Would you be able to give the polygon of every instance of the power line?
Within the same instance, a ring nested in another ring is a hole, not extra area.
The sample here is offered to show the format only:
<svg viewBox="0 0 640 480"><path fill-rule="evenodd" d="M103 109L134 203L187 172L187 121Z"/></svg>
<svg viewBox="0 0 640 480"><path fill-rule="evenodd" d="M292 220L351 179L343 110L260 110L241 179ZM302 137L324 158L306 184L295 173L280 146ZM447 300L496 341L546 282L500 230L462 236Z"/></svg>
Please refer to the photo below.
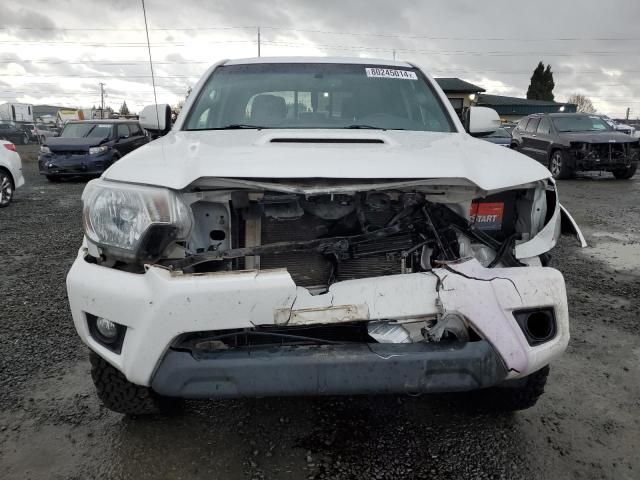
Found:
<svg viewBox="0 0 640 480"><path fill-rule="evenodd" d="M37 59L20 59L18 60L0 60L0 64L24 64L22 63L53 65L96 65L119 66L146 66L149 60L94 60L72 61ZM430 73L441 74L466 73L474 74L481 73L498 73L531 75L533 70L510 70L488 69L457 69L437 70L430 70ZM154 65L211 65L212 61L193 61L186 60L182 61L153 61ZM559 74L607 74L602 70L595 70L553 70L554 75ZM640 73L640 70L620 70L616 69L620 74L631 73Z"/></svg>
<svg viewBox="0 0 640 480"><path fill-rule="evenodd" d="M435 36L431 34L419 33L414 34L400 33L378 33L309 29L269 26L261 26L262 29L305 33L312 33L361 37L373 37L407 39L441 40L464 41L517 41L526 42L551 41L640 41L640 37L587 37L583 36L573 37L554 37L536 38L506 37L460 36ZM67 27L63 28L51 27L19 27L7 25L0 26L0 30L27 30L50 31L100 31L127 32L144 31L144 27L134 28L79 27ZM148 29L151 31L200 31L233 30L256 30L256 25L246 25L242 26L227 26L175 27L154 27Z"/></svg>
<svg viewBox="0 0 640 480"><path fill-rule="evenodd" d="M395 48L397 52L417 53L433 55L494 56L540 56L567 57L579 55L606 56L625 56L637 54L636 50L628 51L577 51L566 53L562 53L547 51L520 51L504 50L482 51L457 50L451 51L401 48ZM1 44L22 45L39 44L86 46L112 48L138 48L147 47L147 43L131 42L89 43L73 41L50 41L46 40L30 41L0 40ZM359 45L303 43L286 41L269 41L261 40L261 44L299 48L325 48L339 50L366 51L380 51L387 52L394 49L387 47L374 47ZM178 47L184 47L196 44L221 44L238 43L255 44L257 40L221 40L197 41L187 42L163 42L150 45L155 48Z"/></svg>
<svg viewBox="0 0 640 480"><path fill-rule="evenodd" d="M16 77L39 78L105 78L119 80L146 78L151 78L151 75L130 75L124 76L102 75L88 75L66 74L16 74L0 73L0 76L5 77ZM201 74L195 74L193 75L174 75L156 76L156 78L183 78L198 79Z"/></svg>

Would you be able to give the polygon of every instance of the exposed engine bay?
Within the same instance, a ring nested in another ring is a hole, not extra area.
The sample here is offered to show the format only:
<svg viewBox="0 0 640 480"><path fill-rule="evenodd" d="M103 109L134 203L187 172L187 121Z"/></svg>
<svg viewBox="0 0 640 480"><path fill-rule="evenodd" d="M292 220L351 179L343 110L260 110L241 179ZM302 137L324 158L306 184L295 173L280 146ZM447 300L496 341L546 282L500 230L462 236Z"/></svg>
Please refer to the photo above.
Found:
<svg viewBox="0 0 640 480"><path fill-rule="evenodd" d="M333 283L352 279L427 271L464 258L476 257L485 267L503 266L514 267L524 265L514 257L514 245L536 234L547 220L547 198L551 192L539 184L534 188L506 191L471 201L456 203L436 203L418 191L393 190L309 195L271 191L255 192L241 190L225 194L228 200L223 203L224 194L203 192L191 205L194 218L194 228L190 238L171 252L170 258L159 261L163 265L189 273L254 269L286 268L296 284L317 293L324 291Z"/></svg>

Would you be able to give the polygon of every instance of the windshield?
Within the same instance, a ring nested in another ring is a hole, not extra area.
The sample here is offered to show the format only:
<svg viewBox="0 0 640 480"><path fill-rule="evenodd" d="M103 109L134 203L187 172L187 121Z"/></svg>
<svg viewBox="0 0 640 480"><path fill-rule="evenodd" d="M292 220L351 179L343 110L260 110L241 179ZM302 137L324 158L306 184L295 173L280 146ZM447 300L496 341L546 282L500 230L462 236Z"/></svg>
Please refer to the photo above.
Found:
<svg viewBox="0 0 640 480"><path fill-rule="evenodd" d="M587 115L577 115L575 116L571 116L557 117L552 119L555 128L560 132L573 132L596 131L608 131L612 129L603 119L597 116Z"/></svg>
<svg viewBox="0 0 640 480"><path fill-rule="evenodd" d="M392 68L347 64L258 64L220 66L208 80L191 110L185 123L185 130L202 130L232 128L367 128L449 132L456 131L444 107L420 72L413 68Z"/></svg>
<svg viewBox="0 0 640 480"><path fill-rule="evenodd" d="M113 125L109 124L89 123L67 123L60 137L73 138L106 138L111 136L112 129Z"/></svg>

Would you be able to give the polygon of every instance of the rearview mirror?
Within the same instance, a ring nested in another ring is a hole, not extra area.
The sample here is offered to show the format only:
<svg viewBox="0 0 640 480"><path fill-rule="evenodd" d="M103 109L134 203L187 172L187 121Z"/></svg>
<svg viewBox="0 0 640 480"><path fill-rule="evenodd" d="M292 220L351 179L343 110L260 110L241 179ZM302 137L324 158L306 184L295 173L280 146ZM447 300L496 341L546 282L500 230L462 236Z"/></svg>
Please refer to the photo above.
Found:
<svg viewBox="0 0 640 480"><path fill-rule="evenodd" d="M171 128L171 110L169 104L152 104L143 108L139 115L139 122L142 127L143 128L157 135L163 135L169 132Z"/></svg>
<svg viewBox="0 0 640 480"><path fill-rule="evenodd" d="M500 127L501 123L500 117L496 111L490 108L484 107L471 107L468 109L467 120L467 127L468 133L474 136L484 135L493 133Z"/></svg>

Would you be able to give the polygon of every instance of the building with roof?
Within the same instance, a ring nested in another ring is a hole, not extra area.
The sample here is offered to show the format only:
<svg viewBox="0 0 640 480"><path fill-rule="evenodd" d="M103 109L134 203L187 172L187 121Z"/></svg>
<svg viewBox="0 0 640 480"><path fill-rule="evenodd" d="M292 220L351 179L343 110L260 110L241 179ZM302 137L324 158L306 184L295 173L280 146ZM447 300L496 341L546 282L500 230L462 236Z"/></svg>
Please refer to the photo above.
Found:
<svg viewBox="0 0 640 480"><path fill-rule="evenodd" d="M494 95L482 93L478 96L477 105L491 108L496 110L503 122L516 122L525 116L536 113L556 113L560 112L569 113L575 113L577 110L577 106L573 104L541 100L532 100L524 98Z"/></svg>
<svg viewBox="0 0 640 480"><path fill-rule="evenodd" d="M478 86L458 78L450 77L444 78L435 78L435 80L442 89L460 118L462 118L465 110L469 107L475 105L476 102L479 95L486 90Z"/></svg>
<svg viewBox="0 0 640 480"><path fill-rule="evenodd" d="M573 113L577 112L577 106L573 104L540 100L531 100L524 98L495 95L486 94L486 89L461 79L453 77L434 79L442 89L461 119L468 107L477 105L491 108L497 111L503 122L517 122L523 117L535 113L551 113L560 112Z"/></svg>

